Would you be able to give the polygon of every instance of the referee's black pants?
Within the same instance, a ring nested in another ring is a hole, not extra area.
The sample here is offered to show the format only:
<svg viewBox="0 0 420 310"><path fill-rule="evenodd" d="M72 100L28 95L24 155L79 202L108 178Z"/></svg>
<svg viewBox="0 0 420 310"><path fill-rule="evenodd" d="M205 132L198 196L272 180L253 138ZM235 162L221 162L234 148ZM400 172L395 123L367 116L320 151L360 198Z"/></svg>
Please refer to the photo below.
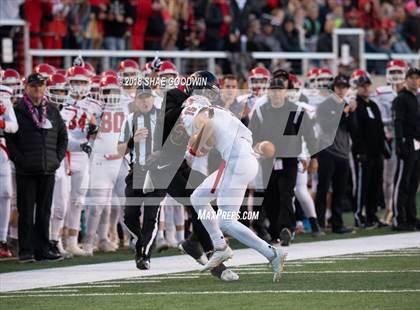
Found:
<svg viewBox="0 0 420 310"><path fill-rule="evenodd" d="M418 226L419 222L417 218L416 207L416 193L419 185L420 173L420 150L415 151L412 145L409 145L408 154L404 158L398 157L398 162L397 169L394 181L395 185L394 187L393 212L393 226L402 226L407 225Z"/></svg>
<svg viewBox="0 0 420 310"><path fill-rule="evenodd" d="M125 194L127 198L127 201L124 212L124 223L129 230L131 234L137 237L136 250L137 255L146 258L150 258L153 247L153 243L158 230L158 223L160 207L158 203L155 205L144 200L148 197L154 197L155 193L153 192L144 194L142 188L134 188L133 183L133 173L131 170L126 179L126 183ZM140 184L144 183L145 172L135 173L135 177L143 181L138 183ZM143 224L141 228L140 226L141 206L144 202L143 215Z"/></svg>
<svg viewBox="0 0 420 310"><path fill-rule="evenodd" d="M52 200L55 181L55 175L26 175L16 174L16 185L17 207L19 215L18 219L19 251L19 256L34 255L41 258L47 254L49 247L49 228Z"/></svg>
<svg viewBox="0 0 420 310"><path fill-rule="evenodd" d="M206 176L199 172L191 169L184 159L179 169L176 172L172 180L167 188L160 191L163 198L167 194L168 194L177 200L179 198L184 198L188 201L178 201L187 207L191 213L191 217L193 229L193 234L189 237L193 240L198 240L205 252L209 252L213 250L213 245L208 233L199 219L197 214L191 204L190 199L191 195L196 187L202 183L206 177ZM155 177L160 178L165 178L169 169L162 169L158 170L154 170L151 174L156 174Z"/></svg>
<svg viewBox="0 0 420 310"><path fill-rule="evenodd" d="M330 187L330 184L332 187L332 216L331 221L333 230L340 229L343 225L342 213L343 207L343 202L345 195L350 169L348 159L338 157L324 151L319 153L317 157L319 165L318 168L318 183L316 193L316 198L315 203L317 216L321 227L325 229L326 198Z"/></svg>
<svg viewBox="0 0 420 310"><path fill-rule="evenodd" d="M280 170L272 170L272 171L264 197L263 203L263 207L266 211L270 224L268 230L273 240L279 239L281 230L287 228L293 232L295 230L296 222L293 200L294 196L294 188L296 183L297 173L297 166L298 162L296 158L287 158L282 160L283 162L283 168Z"/></svg>

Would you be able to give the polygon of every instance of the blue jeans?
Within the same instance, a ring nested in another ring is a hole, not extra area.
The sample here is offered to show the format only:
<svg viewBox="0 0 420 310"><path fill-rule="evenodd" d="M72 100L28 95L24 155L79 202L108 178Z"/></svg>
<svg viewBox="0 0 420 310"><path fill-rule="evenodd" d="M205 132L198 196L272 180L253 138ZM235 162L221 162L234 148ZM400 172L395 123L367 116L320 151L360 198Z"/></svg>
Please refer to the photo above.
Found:
<svg viewBox="0 0 420 310"><path fill-rule="evenodd" d="M125 38L113 37L105 37L104 44L104 48L108 50L125 50ZM117 58L112 58L110 62L110 64L112 68L116 67L118 60Z"/></svg>

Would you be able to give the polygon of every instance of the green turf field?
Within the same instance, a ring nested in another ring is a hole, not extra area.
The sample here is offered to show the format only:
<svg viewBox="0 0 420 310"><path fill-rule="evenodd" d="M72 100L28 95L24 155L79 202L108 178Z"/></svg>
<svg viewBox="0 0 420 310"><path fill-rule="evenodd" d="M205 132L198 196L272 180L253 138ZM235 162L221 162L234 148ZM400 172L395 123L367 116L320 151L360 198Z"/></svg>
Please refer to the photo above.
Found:
<svg viewBox="0 0 420 310"><path fill-rule="evenodd" d="M239 282L225 283L214 278L208 273L195 272L163 275L122 280L97 282L0 294L2 309L134 309L306 309L419 309L420 301L420 248L356 254L326 258L291 261L286 263L284 275L279 283L272 283L270 269L265 265L251 265L233 268L240 276Z"/></svg>

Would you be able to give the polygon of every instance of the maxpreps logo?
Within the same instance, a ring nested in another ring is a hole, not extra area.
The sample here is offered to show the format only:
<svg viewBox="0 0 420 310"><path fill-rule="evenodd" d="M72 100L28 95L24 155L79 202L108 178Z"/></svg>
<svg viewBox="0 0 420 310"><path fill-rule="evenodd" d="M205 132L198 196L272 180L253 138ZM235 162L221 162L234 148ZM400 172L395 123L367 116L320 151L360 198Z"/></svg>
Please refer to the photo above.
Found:
<svg viewBox="0 0 420 310"><path fill-rule="evenodd" d="M242 212L236 211L229 211L218 209L217 212L213 211L201 210L202 209L198 210L198 219L201 220L254 220L258 220L259 216L259 211L246 211Z"/></svg>

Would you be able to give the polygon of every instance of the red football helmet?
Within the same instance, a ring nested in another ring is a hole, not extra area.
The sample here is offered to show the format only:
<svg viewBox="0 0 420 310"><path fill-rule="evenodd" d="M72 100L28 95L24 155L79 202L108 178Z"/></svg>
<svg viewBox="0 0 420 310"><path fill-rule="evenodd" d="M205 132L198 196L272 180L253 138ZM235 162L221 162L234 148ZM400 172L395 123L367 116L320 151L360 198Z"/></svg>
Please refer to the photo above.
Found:
<svg viewBox="0 0 420 310"><path fill-rule="evenodd" d="M306 76L307 80L307 87L310 88L315 88L317 87L316 83L318 72L320 69L316 67L315 67L310 70L309 71Z"/></svg>
<svg viewBox="0 0 420 310"><path fill-rule="evenodd" d="M34 68L34 72L37 73L41 74L45 79L47 79L56 72L56 69L52 66L48 64L44 63L38 65Z"/></svg>
<svg viewBox="0 0 420 310"><path fill-rule="evenodd" d="M89 77L94 77L92 76L96 75L95 69L94 69L93 65L88 62L84 62L84 66L83 67L88 71L89 75Z"/></svg>
<svg viewBox="0 0 420 310"><path fill-rule="evenodd" d="M158 74L160 81L160 85L159 86L163 89L170 89L176 87L178 83L175 82L176 76L177 78L179 74L178 71L176 67L172 62L168 61L163 61L160 66L159 69Z"/></svg>
<svg viewBox="0 0 420 310"><path fill-rule="evenodd" d="M405 75L408 68L408 67L405 61L401 60L392 60L388 62L386 69L386 79L387 83L392 84L399 84L404 83L405 79Z"/></svg>
<svg viewBox="0 0 420 310"><path fill-rule="evenodd" d="M68 72L66 70L62 68L60 68L56 69L56 72L54 73L59 74L66 76L66 72Z"/></svg>
<svg viewBox="0 0 420 310"><path fill-rule="evenodd" d="M90 90L89 97L90 97L96 100L100 100L100 82L102 77L100 75L96 75L90 78L91 89Z"/></svg>
<svg viewBox="0 0 420 310"><path fill-rule="evenodd" d="M70 90L70 96L84 97L88 95L90 91L90 85L89 72L83 67L78 66L74 66L70 68L69 68L67 72L67 78L69 82Z"/></svg>
<svg viewBox="0 0 420 310"><path fill-rule="evenodd" d="M101 73L101 77L112 76L116 78L118 78L118 75L114 70L110 69L108 70L107 70Z"/></svg>
<svg viewBox="0 0 420 310"><path fill-rule="evenodd" d="M129 59L128 59L121 61L118 67L118 76L125 77L129 76L131 77L140 75L140 68L137 62L133 60Z"/></svg>
<svg viewBox="0 0 420 310"><path fill-rule="evenodd" d="M325 68L321 68L320 70L319 68L316 78L316 84L317 88L329 88L334 79L333 74L330 69Z"/></svg>
<svg viewBox="0 0 420 310"><path fill-rule="evenodd" d="M250 72L248 76L248 87L252 92L254 95L259 97L263 95L266 91L268 87L271 76L269 70L263 67L254 67Z"/></svg>
<svg viewBox="0 0 420 310"><path fill-rule="evenodd" d="M362 76L365 76L370 78L370 75L365 71L361 69L357 69L351 74L350 81L350 85L352 89L356 89L357 87L357 83L358 79Z"/></svg>
<svg viewBox="0 0 420 310"><path fill-rule="evenodd" d="M6 86L12 89L13 91L12 100L20 98L23 96L23 83L22 83L20 75L16 70L12 69L7 69L3 71L3 77L1 83Z"/></svg>
<svg viewBox="0 0 420 310"><path fill-rule="evenodd" d="M64 104L67 98L69 90L67 80L65 76L61 74L54 74L47 80L46 96L49 102L53 103L57 105L61 105Z"/></svg>
<svg viewBox="0 0 420 310"><path fill-rule="evenodd" d="M118 78L110 75L104 77L102 77L100 81L100 100L106 104L109 105L115 105L119 103L121 98L121 89Z"/></svg>

